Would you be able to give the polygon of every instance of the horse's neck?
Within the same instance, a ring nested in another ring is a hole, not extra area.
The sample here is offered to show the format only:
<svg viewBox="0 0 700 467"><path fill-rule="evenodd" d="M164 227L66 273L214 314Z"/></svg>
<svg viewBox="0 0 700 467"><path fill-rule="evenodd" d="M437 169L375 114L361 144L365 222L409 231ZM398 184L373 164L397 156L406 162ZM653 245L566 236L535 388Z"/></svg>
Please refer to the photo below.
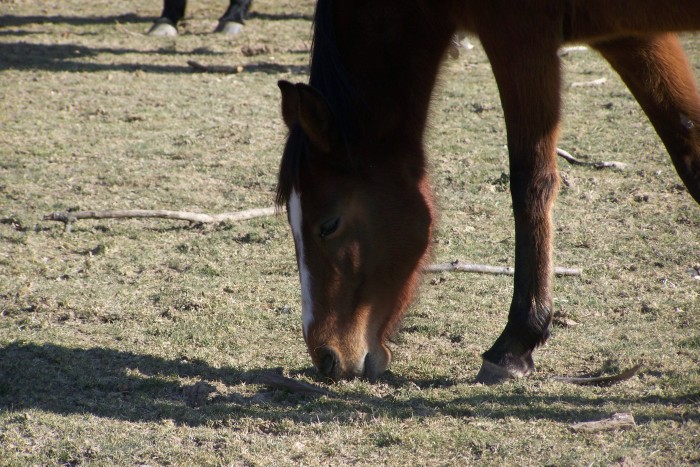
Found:
<svg viewBox="0 0 700 467"><path fill-rule="evenodd" d="M363 126L371 130L374 140L404 141L409 145L421 142L427 119L431 96L436 82L441 62L453 37L454 27L450 24L439 24L427 20L408 25L398 23L386 26L392 30L386 34L392 37L383 38L379 33L373 41L363 44L348 34L345 43L340 39L339 47L343 52L345 61L367 109L367 115L360 116Z"/></svg>

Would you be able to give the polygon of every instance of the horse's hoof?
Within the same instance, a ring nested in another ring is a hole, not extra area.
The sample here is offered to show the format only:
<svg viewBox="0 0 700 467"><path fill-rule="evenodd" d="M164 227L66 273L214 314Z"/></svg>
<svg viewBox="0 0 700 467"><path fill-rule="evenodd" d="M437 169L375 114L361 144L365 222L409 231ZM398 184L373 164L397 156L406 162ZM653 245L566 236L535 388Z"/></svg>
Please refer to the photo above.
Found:
<svg viewBox="0 0 700 467"><path fill-rule="evenodd" d="M481 383L487 385L492 385L499 384L526 376L530 372L524 372L517 369L503 367L490 362L486 360L482 360L482 366L476 378L476 383Z"/></svg>
<svg viewBox="0 0 700 467"><path fill-rule="evenodd" d="M236 35L242 32L244 25L240 23L232 21L225 22L220 22L214 32L230 35Z"/></svg>
<svg viewBox="0 0 700 467"><path fill-rule="evenodd" d="M177 36L178 34L177 28L169 22L163 21L157 21L150 29L147 34L151 36L155 36L168 37Z"/></svg>

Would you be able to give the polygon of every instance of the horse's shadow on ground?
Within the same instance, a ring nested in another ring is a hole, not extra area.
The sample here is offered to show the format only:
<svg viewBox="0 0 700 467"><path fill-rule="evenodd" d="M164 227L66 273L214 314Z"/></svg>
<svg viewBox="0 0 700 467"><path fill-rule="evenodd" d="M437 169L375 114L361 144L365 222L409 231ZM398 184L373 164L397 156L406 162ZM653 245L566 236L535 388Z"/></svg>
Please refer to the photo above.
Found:
<svg viewBox="0 0 700 467"><path fill-rule="evenodd" d="M463 417L477 416L498 419L513 417L530 420L534 418L570 422L609 417L610 413L600 406L600 401L565 395L525 395L514 392L504 394L500 391L487 392L481 391L471 396L436 400L428 395L406 398L382 398L364 393L334 393L334 386L329 386L332 396L322 397L266 387L258 384L258 379L267 369L215 368L202 361L185 359L171 360L129 352L103 348L78 349L49 344L32 344L12 343L0 349L0 410L17 411L35 409L61 414L92 414L96 416L139 422L171 420L175 423L190 426L224 423L233 418L250 417L273 421L290 419L298 423L314 423L328 421L352 423L359 413L379 414L391 418L440 415ZM390 373L382 381L393 388L441 386L446 389L457 383L450 381L408 381ZM680 397L654 398L650 402L671 407L680 404L692 404L698 394ZM548 404L567 402L571 409L565 412L555 407L548 409ZM638 399L617 398L613 400L621 405L644 402ZM677 419L700 421L700 413L689 413ZM487 412L478 409L485 404L489 405ZM638 421L644 423L644 417L637 416ZM532 405L539 408L533 412Z"/></svg>

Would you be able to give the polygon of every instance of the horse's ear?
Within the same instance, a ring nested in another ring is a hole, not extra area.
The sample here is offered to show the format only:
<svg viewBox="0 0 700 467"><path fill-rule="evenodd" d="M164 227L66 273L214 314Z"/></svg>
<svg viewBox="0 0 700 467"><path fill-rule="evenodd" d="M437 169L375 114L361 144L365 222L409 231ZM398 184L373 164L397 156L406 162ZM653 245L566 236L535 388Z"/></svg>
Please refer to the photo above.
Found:
<svg viewBox="0 0 700 467"><path fill-rule="evenodd" d="M309 85L299 83L295 85L286 81L279 81L278 85L282 93L282 114L286 125L291 129L294 123L298 123L311 142L320 150L326 153L330 152L331 143L332 123L331 111L325 99L319 92Z"/></svg>
<svg viewBox="0 0 700 467"><path fill-rule="evenodd" d="M283 120L290 131L294 124L298 122L299 106L299 94L294 84L284 80L280 80L278 83L282 96L281 108Z"/></svg>

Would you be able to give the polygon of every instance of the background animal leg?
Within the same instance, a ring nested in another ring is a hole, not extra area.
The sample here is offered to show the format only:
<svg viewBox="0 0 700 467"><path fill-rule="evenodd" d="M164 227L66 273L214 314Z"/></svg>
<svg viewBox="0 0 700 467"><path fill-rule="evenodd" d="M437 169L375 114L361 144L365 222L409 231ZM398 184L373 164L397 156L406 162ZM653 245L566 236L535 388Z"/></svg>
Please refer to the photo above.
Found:
<svg viewBox="0 0 700 467"><path fill-rule="evenodd" d="M164 0L164 7L161 16L155 22L148 32L149 35L160 36L177 36L177 23L184 17L186 8L186 0Z"/></svg>
<svg viewBox="0 0 700 467"><path fill-rule="evenodd" d="M507 127L510 168L510 182L515 224L515 268L513 297L505 329L490 349L483 354L483 363L476 382L491 384L527 375L534 370L532 352L539 345L545 342L549 335L552 316L551 280L552 275L551 246L552 234L551 209L557 193L559 182L556 157L556 142L558 134L560 101L560 76L556 39L542 39L541 43L510 37L482 36L482 42L489 56L499 89Z"/></svg>
<svg viewBox="0 0 700 467"><path fill-rule="evenodd" d="M249 10L252 4L252 0L231 0L230 4L223 16L219 19L219 23L215 31L227 34L237 34L241 32L246 18L248 16Z"/></svg>
<svg viewBox="0 0 700 467"><path fill-rule="evenodd" d="M610 63L619 74L642 107L667 148L676 169L692 197L700 204L700 98L691 69L676 35L671 34L643 37L630 37L599 43L593 45Z"/></svg>

